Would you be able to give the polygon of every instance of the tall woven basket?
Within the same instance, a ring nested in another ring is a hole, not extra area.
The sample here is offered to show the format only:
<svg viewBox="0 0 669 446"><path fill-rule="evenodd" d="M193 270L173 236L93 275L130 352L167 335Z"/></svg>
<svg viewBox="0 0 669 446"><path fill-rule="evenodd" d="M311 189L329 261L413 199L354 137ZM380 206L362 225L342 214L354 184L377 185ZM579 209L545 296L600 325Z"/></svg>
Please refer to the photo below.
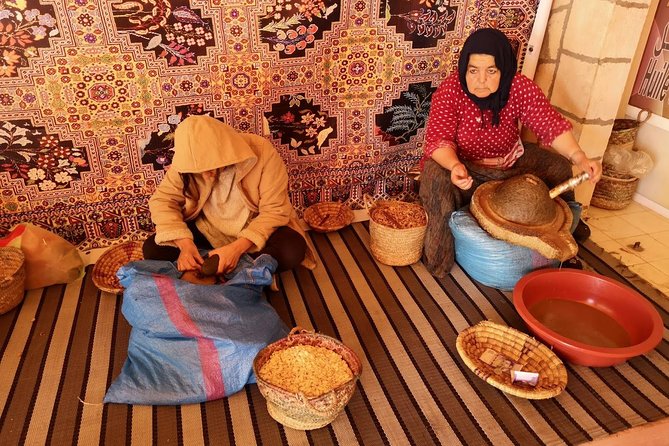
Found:
<svg viewBox="0 0 669 446"><path fill-rule="evenodd" d="M650 110L641 109L638 114L636 119L616 119L608 142L607 148L614 147L632 150L634 146L639 127L649 119L651 115ZM646 115L642 120L641 116L645 111Z"/></svg>
<svg viewBox="0 0 669 446"><path fill-rule="evenodd" d="M601 178L596 185L594 189L590 204L599 208L611 210L618 210L627 207L631 202L638 186L639 178L626 174L619 173L611 169L605 167Z"/></svg>
<svg viewBox="0 0 669 446"><path fill-rule="evenodd" d="M0 250L0 314L3 314L11 310L21 302L24 296L25 274L25 258L22 250L14 247L2 247Z"/></svg>
<svg viewBox="0 0 669 446"><path fill-rule="evenodd" d="M395 201L388 201L380 200L369 210L370 250L375 259L386 265L393 266L405 266L417 262L421 257L427 225L427 216L423 207L417 204Z"/></svg>

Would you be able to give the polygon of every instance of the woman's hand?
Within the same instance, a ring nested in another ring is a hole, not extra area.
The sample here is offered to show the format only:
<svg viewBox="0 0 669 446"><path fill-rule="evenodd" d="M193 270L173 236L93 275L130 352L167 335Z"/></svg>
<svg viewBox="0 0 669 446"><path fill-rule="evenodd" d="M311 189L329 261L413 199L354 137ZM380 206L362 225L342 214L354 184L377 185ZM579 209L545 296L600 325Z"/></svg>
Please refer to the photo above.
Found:
<svg viewBox="0 0 669 446"><path fill-rule="evenodd" d="M442 141L437 149L432 152L431 158L441 166L451 172L450 177L452 184L461 189L466 190L472 187L473 183L473 179L469 175L467 169L463 163L459 161L455 149L454 143L447 141Z"/></svg>
<svg viewBox="0 0 669 446"><path fill-rule="evenodd" d="M584 172L588 172L590 175L590 183L595 184L601 177L602 171L602 167L600 162L596 159L589 159L584 152L581 150L574 154L570 157L570 161L579 169Z"/></svg>
<svg viewBox="0 0 669 446"><path fill-rule="evenodd" d="M174 241L180 251L177 261L177 269L180 271L199 270L201 265L204 261L199 252L193 240L191 239L180 239Z"/></svg>
<svg viewBox="0 0 669 446"><path fill-rule="evenodd" d="M219 260L217 274L221 275L229 272L235 269L242 254L243 254L254 245L252 242L245 238L241 238L229 244L209 251L209 256L216 254L219 256Z"/></svg>
<svg viewBox="0 0 669 446"><path fill-rule="evenodd" d="M466 166L462 163L458 161L451 169L451 182L456 186L462 190L467 190L471 188L473 184L473 179L468 173Z"/></svg>

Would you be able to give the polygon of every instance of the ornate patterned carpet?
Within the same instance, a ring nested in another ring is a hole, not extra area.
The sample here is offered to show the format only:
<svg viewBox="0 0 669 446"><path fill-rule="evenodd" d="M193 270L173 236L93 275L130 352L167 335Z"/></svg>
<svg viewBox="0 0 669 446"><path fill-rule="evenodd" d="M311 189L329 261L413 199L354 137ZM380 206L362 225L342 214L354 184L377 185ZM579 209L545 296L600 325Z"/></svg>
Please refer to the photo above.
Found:
<svg viewBox="0 0 669 446"><path fill-rule="evenodd" d="M146 202L171 160L174 128L189 114L211 114L238 129L271 137L289 168L291 200L299 212L316 201L341 200L358 209L365 193L377 198L413 196L415 183L407 173L420 157L422 133L434 88L457 63L457 54L465 36L479 27L496 26L507 34L523 59L538 0L171 0L0 0L0 237L18 222L32 221L63 236L85 250L146 236L152 229Z"/></svg>
<svg viewBox="0 0 669 446"><path fill-rule="evenodd" d="M328 427L306 432L285 428L272 419L255 383L230 397L199 404L176 406L135 406L101 403L103 396L125 362L130 328L120 312L122 297L99 291L91 280L90 268L85 279L28 292L22 305L0 317L0 436L3 445L168 445L337 445L342 446L405 445L576 445L669 417L669 330L655 350L613 367L596 368L568 365L568 388L554 399L532 401L508 395L485 383L467 368L454 346L459 332L483 319L525 329L507 293L475 283L457 265L446 279L437 282L420 262L406 267L390 267L377 263L370 254L368 225L358 223L330 235L310 233L318 255L318 266L313 272L302 268L280 274L280 291L267 294L270 303L289 326L299 326L339 338L359 355L364 368L353 397L342 414ZM628 286L646 296L662 316L666 328L669 323L669 305L666 298L588 241L580 247L579 256L589 267Z"/></svg>

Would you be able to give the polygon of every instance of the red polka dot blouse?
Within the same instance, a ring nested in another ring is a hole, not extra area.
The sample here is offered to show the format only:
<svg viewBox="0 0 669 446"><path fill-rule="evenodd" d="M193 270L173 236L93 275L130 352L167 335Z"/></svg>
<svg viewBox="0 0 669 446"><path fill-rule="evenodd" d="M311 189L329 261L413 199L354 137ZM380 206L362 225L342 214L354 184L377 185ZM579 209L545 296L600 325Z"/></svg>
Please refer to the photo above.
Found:
<svg viewBox="0 0 669 446"><path fill-rule="evenodd" d="M425 160L440 146L449 145L455 148L459 159L475 160L497 157L503 157L510 161L505 165L510 166L522 153L522 147L519 143L520 137L519 122L534 132L541 144L548 145L558 136L572 128L572 124L554 109L538 86L526 76L518 73L513 80L508 101L500 113L500 126L492 126L492 111L488 110L482 111L463 91L456 71L442 82L433 95L426 131Z"/></svg>

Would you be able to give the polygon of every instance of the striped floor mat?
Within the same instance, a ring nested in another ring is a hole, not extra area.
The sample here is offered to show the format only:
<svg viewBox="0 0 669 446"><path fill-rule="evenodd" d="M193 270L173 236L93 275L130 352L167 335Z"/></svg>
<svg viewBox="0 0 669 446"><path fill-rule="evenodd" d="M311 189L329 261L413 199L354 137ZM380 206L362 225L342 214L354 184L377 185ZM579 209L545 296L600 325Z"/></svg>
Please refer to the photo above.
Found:
<svg viewBox="0 0 669 446"><path fill-rule="evenodd" d="M231 397L198 405L150 407L100 404L103 394L124 363L130 329L120 313L121 297L98 291L88 275L80 282L28 292L22 306L0 317L0 442L4 445L80 444L185 445L388 445L541 445L578 444L666 417L669 413L669 347L667 330L660 346L647 355L610 368L568 367L569 381L566 391L551 400L531 401L508 396L475 377L462 362L454 346L457 333L484 318L522 328L508 294L475 283L457 266L444 281L436 281L420 263L407 267L392 268L376 263L368 251L369 234L365 223L358 223L334 234L311 234L321 263L314 272L302 269L282 274L279 292L271 293L269 300L288 324L314 330L339 338L361 356L364 370L358 387L345 412L326 428L305 432L283 428L269 417L263 398L254 384ZM594 270L634 287L655 303L667 326L669 300L588 242L580 250L580 256Z"/></svg>

